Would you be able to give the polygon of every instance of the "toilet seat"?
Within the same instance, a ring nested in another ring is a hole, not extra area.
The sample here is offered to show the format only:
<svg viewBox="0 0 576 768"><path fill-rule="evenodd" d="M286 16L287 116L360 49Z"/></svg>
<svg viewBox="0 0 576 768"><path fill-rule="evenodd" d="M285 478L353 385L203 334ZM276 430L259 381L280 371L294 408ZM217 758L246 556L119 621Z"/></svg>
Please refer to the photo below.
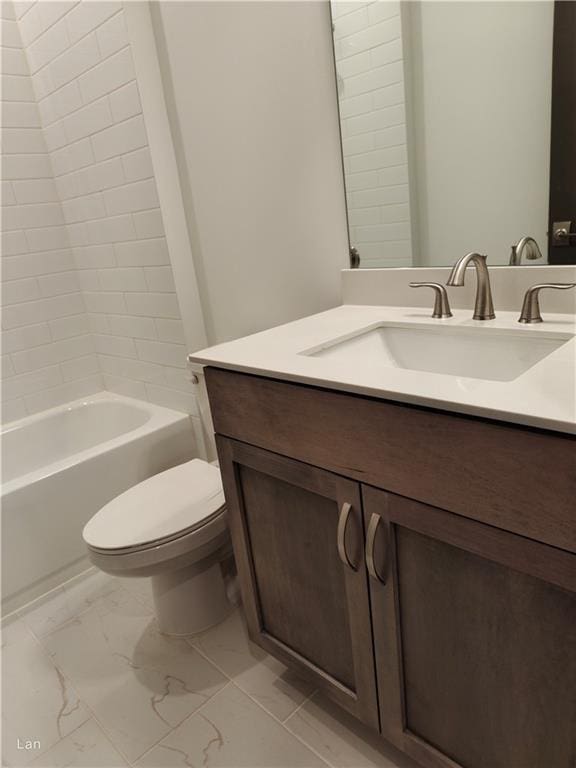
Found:
<svg viewBox="0 0 576 768"><path fill-rule="evenodd" d="M225 503L219 468L200 459L194 459L186 463L160 473L131 488L104 506L86 525L83 532L84 539L90 550L107 558L117 556L162 549L163 545L183 539L187 541L188 548L195 538L202 542L225 527Z"/></svg>

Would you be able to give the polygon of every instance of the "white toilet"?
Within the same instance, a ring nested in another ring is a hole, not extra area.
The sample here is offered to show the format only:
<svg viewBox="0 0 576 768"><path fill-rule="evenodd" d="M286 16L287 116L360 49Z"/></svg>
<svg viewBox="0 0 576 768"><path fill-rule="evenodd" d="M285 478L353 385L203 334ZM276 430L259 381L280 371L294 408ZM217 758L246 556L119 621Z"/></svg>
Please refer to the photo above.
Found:
<svg viewBox="0 0 576 768"><path fill-rule="evenodd" d="M200 459L193 460L158 474L129 489L104 506L85 526L83 534L91 562L103 571L116 576L151 577L157 618L162 632L172 635L195 634L223 620L234 606L226 593L232 593L229 582L233 572L232 550L227 526L225 502L219 468Z"/></svg>

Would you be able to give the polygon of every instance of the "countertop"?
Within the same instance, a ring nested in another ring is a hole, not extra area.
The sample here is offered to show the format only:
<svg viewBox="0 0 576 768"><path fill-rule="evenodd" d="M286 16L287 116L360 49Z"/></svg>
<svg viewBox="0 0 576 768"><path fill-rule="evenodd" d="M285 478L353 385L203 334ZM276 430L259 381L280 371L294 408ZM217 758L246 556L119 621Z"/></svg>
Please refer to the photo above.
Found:
<svg viewBox="0 0 576 768"><path fill-rule="evenodd" d="M188 356L192 363L244 372L276 379L302 383L404 403L409 403L568 433L576 434L576 319L574 315L546 313L543 324L519 325L517 312L499 312L493 321L473 321L469 310L454 310L452 319L431 320L429 308L344 305L334 309L242 338L201 350ZM513 332L539 336L569 337L560 347L512 381L496 381L388 367L368 357L352 366L331 358L310 356L308 351L334 344L335 340L348 338L364 330L388 323L409 326L425 323L436 330L445 325L454 328L486 328L501 334Z"/></svg>

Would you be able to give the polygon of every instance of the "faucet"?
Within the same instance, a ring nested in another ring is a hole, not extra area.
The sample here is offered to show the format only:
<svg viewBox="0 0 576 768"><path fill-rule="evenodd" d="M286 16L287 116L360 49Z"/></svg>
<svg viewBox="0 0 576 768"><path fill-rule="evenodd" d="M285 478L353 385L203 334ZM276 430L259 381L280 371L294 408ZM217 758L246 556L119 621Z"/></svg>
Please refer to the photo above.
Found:
<svg viewBox="0 0 576 768"><path fill-rule="evenodd" d="M529 236L525 236L519 240L517 244L512 245L510 254L509 265L515 266L521 264L523 251L526 250L526 259L531 260L536 260L544 258L535 239Z"/></svg>
<svg viewBox="0 0 576 768"><path fill-rule="evenodd" d="M487 256L475 252L471 252L460 258L453 267L446 284L449 286L456 286L460 287L464 285L465 275L466 269L471 262L476 269L477 279L477 287L473 319L478 320L487 320L495 318L488 269L486 263Z"/></svg>

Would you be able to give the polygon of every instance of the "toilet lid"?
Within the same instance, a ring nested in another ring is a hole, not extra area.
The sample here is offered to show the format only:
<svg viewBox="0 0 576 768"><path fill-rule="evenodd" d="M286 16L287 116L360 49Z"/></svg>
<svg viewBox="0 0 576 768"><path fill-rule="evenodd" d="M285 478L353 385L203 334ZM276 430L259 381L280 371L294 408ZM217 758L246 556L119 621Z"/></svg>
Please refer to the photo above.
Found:
<svg viewBox="0 0 576 768"><path fill-rule="evenodd" d="M100 549L117 549L146 545L193 531L221 513L225 503L219 468L200 459L193 460L153 476L126 491L100 509L84 527L83 536L87 545Z"/></svg>

